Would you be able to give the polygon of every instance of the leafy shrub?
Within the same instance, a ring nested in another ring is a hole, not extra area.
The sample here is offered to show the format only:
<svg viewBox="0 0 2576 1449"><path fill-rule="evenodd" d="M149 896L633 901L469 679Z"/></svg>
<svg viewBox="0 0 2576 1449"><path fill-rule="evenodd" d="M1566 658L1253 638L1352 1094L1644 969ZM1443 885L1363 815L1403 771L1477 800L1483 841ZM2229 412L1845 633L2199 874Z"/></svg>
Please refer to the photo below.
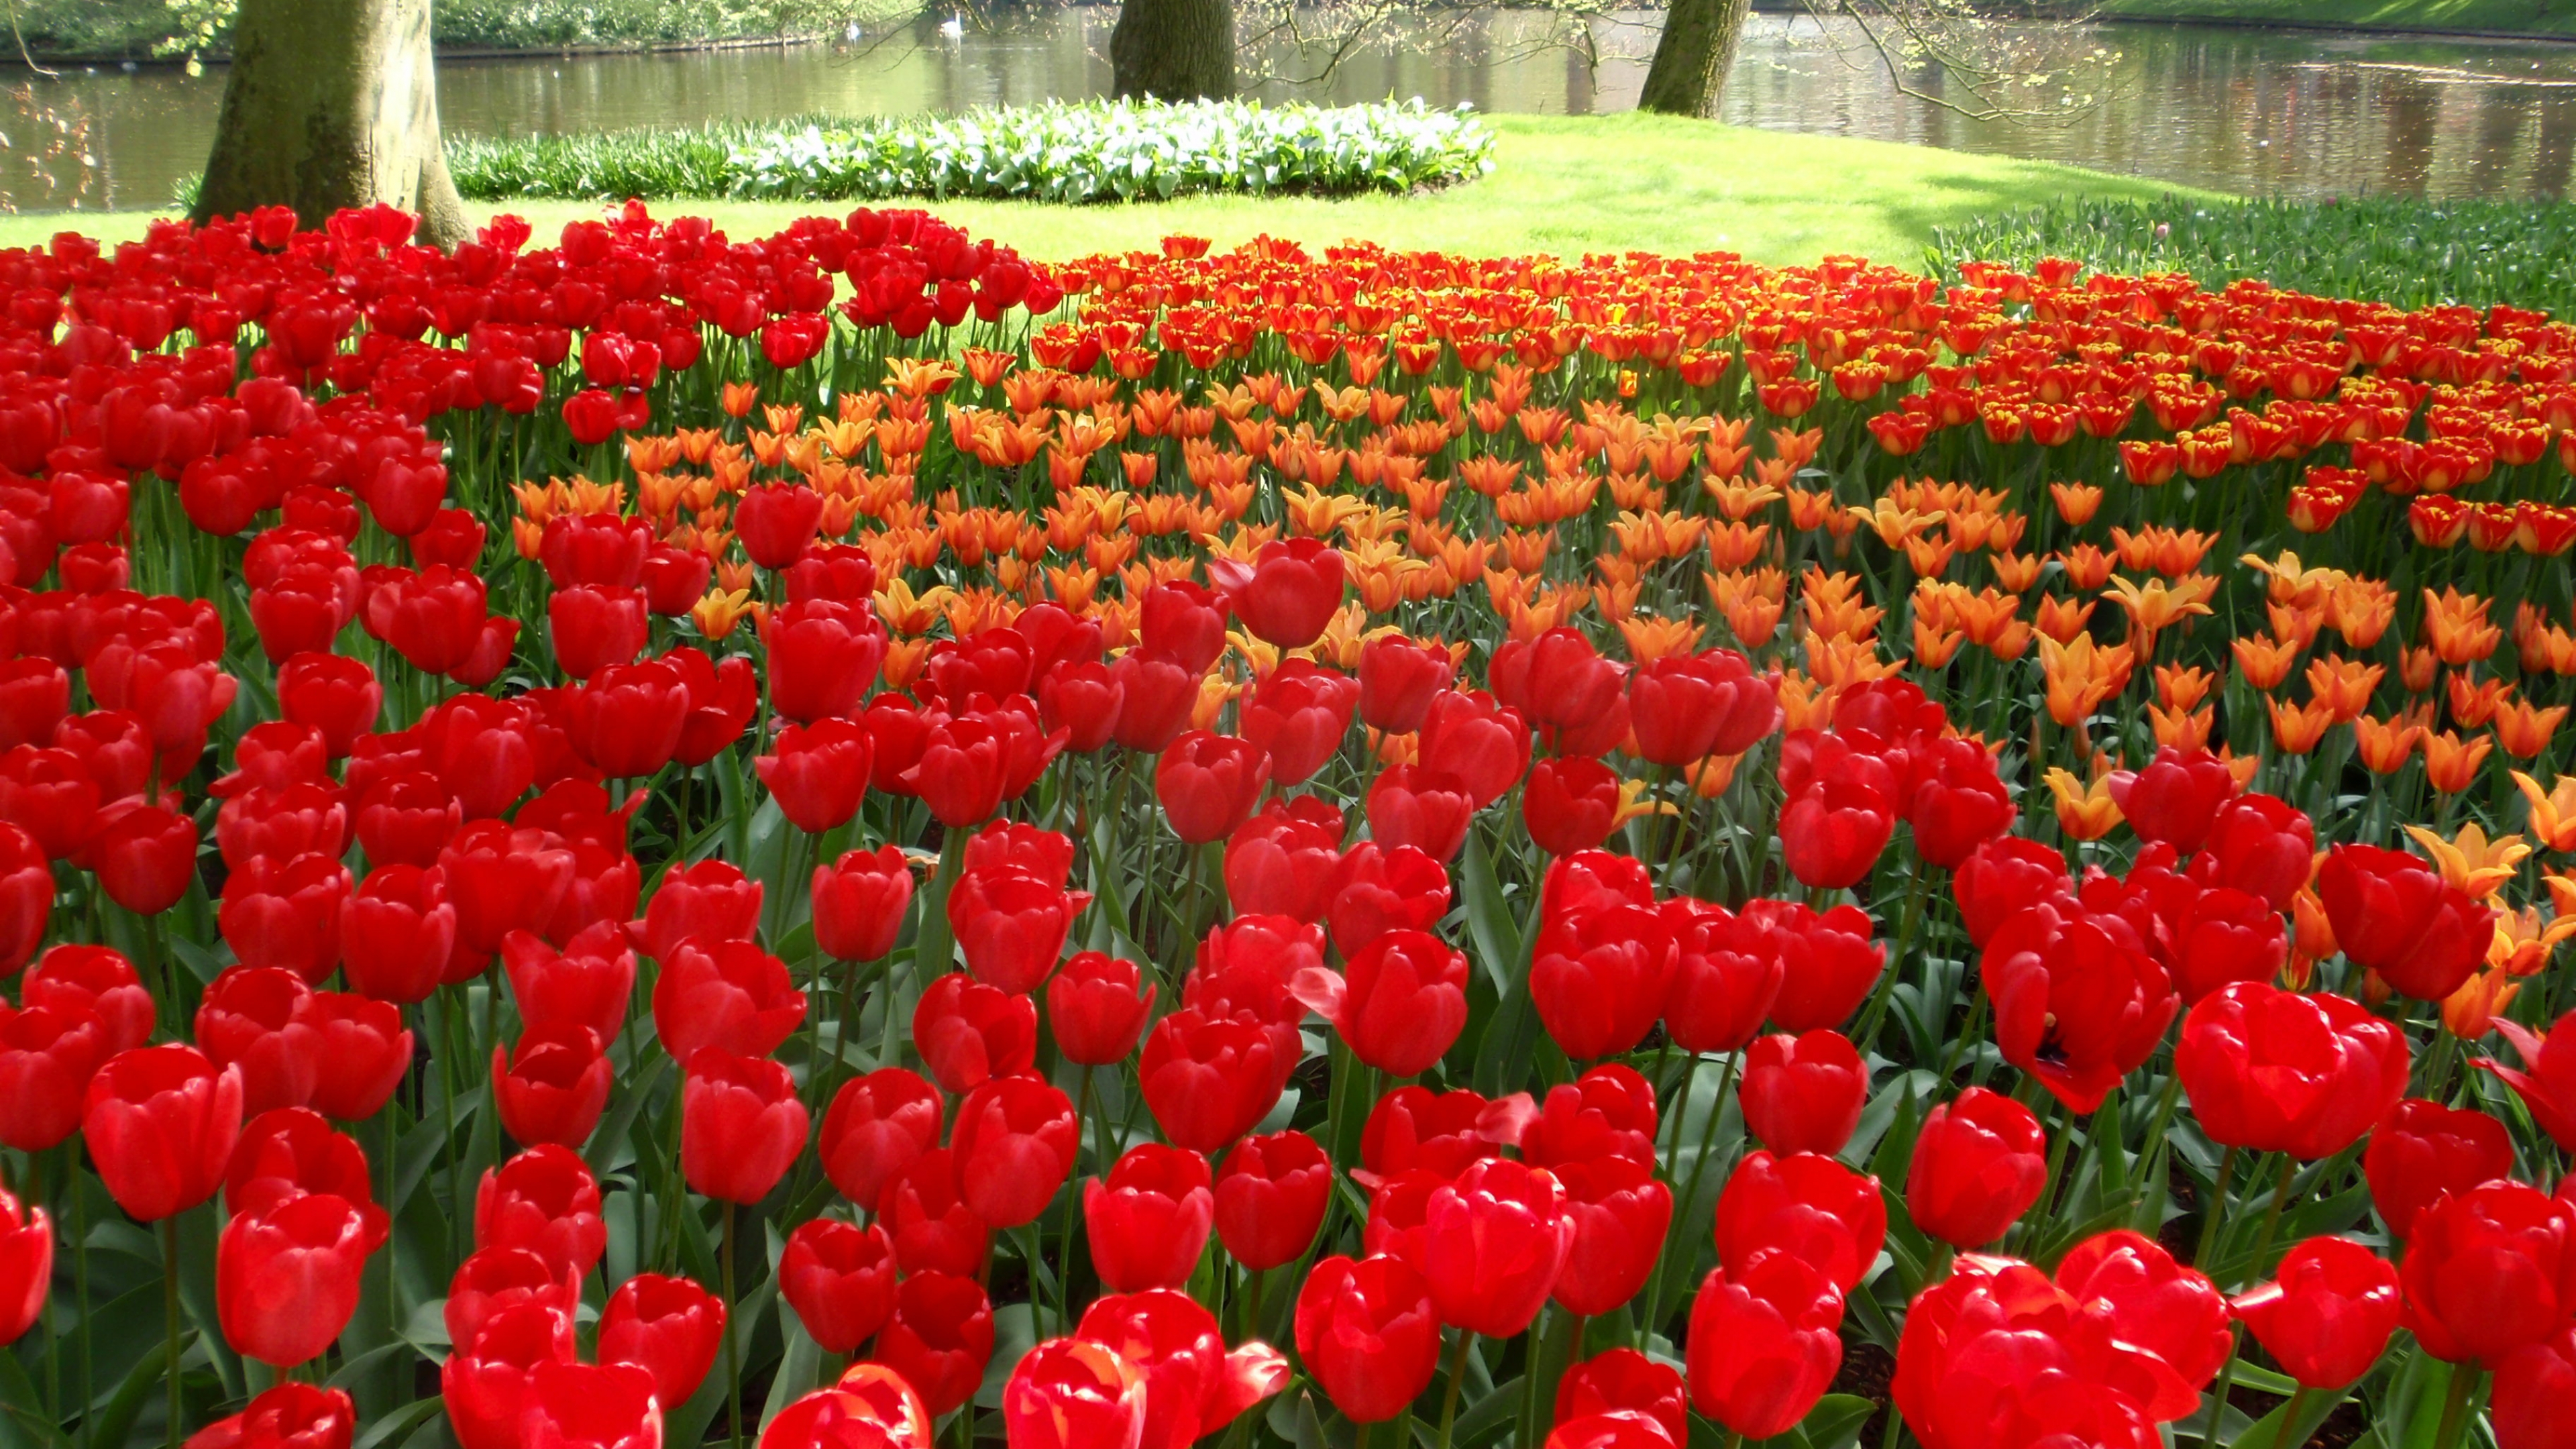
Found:
<svg viewBox="0 0 2576 1449"><path fill-rule="evenodd" d="M2274 200L2212 205L2167 198L2159 202L2079 201L1982 217L1955 227L1936 228L1926 256L1933 270L1952 276L1962 260L1992 260L2023 267L2048 254L2080 260L2100 271L2133 275L2156 270L2186 271L2208 288L2245 276L2319 295L2372 299L2406 307L2456 303L2482 307L2503 303L2566 314L2576 310L2576 206L2522 201L2461 201L2381 196L2308 203Z"/></svg>
<svg viewBox="0 0 2576 1449"><path fill-rule="evenodd" d="M460 189L475 198L732 196L842 200L903 196L1019 198L1060 202L1155 199L1196 192L1315 193L1399 191L1472 179L1490 170L1494 135L1467 110L1436 110L1416 101L1330 108L1237 101L1184 103L1106 101L984 111L961 116L852 121L824 118L587 136L453 142L449 158Z"/></svg>

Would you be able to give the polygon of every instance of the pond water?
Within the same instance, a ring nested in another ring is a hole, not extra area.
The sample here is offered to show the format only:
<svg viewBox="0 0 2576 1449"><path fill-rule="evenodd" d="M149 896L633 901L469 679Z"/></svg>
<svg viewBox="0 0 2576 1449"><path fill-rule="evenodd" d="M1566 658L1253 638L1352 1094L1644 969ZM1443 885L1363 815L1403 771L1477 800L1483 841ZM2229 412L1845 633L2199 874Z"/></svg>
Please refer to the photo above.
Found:
<svg viewBox="0 0 2576 1449"><path fill-rule="evenodd" d="M1754 16L1723 101L1726 121L1768 128L1865 137L2059 161L2243 193L2305 197L2385 191L2446 197L2565 197L2576 178L2576 45L2168 25L2097 25L2082 37L2117 54L2104 101L2062 125L1973 120L1910 93L1940 89L1939 73L1910 72L1901 87L1875 55L1807 18ZM929 20L845 43L698 52L445 61L440 77L443 124L458 133L560 132L813 112L908 113L1105 94L1112 6L1075 6L965 22L958 36ZM0 89L0 200L16 210L157 206L204 164L224 73L77 68L54 80L21 78ZM1291 46L1261 46L1246 68L1261 95L1345 101L1410 96L1497 112L1588 113L1630 108L1642 83L1655 14L1595 22L1590 57L1551 41L1549 20L1508 10L1389 38L1315 82Z"/></svg>

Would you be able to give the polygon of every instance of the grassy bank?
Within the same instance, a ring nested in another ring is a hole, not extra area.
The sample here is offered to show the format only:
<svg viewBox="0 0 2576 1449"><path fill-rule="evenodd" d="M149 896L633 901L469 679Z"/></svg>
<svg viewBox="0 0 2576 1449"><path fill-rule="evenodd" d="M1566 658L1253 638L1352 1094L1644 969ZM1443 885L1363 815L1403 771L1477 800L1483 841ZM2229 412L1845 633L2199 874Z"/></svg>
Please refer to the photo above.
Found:
<svg viewBox="0 0 2576 1449"><path fill-rule="evenodd" d="M1491 117L1499 142L1493 176L1431 195L1316 198L1193 197L1169 202L1071 207L1019 202L951 201L927 209L1044 259L1152 245L1166 233L1204 234L1227 246L1264 232L1319 246L1359 237L1399 247L1468 253L1733 250L1768 263L1811 261L1829 252L1918 265L1936 228L2067 197L2153 202L2171 189L2159 184L2043 163L1841 138L1788 134L1637 115L1596 118ZM0 245L30 245L67 226L118 239L139 235L149 218L141 213L0 217ZM665 214L706 214L737 235L765 233L797 215L843 210L834 204L717 202L665 202ZM478 214L515 210L547 235L567 220L598 215L593 202L473 203Z"/></svg>
<svg viewBox="0 0 2576 1449"><path fill-rule="evenodd" d="M2576 37L2576 7L2565 0L2098 0L2100 14L2112 19L2297 25L2336 28L2498 33Z"/></svg>

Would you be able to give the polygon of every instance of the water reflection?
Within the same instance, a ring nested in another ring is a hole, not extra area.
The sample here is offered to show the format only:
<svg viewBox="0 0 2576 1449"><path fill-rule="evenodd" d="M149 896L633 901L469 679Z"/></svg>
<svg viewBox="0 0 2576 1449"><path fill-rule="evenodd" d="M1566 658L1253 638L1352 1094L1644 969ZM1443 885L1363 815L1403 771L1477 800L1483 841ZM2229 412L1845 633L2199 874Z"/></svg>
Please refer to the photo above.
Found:
<svg viewBox="0 0 2576 1449"><path fill-rule="evenodd" d="M2450 197L2565 197L2576 165L2576 46L2488 40L2435 41L2184 26L2106 25L2089 35L2120 54L2111 101L2061 126L1982 122L1900 92L1874 58L1803 17L1755 16L1727 90L1728 122L2053 160L2252 194L2319 196L2380 190ZM865 114L947 111L1105 93L1112 7L1079 6L978 23L951 37L932 19L851 44L691 53L447 62L440 73L446 125L464 133L558 132L822 111ZM1591 57L1551 41L1554 21L1539 13L1504 12L1468 22L1419 18L1416 33L1361 51L1322 83L1292 84L1313 69L1288 45L1260 47L1245 66L1258 94L1347 101L1405 95L1499 112L1580 113L1629 109L1641 87L1656 16L1646 11L1594 24ZM223 79L149 68L77 72L0 92L0 198L21 209L155 206L204 162ZM1939 96L1945 81L1937 69L1914 70L1906 84Z"/></svg>

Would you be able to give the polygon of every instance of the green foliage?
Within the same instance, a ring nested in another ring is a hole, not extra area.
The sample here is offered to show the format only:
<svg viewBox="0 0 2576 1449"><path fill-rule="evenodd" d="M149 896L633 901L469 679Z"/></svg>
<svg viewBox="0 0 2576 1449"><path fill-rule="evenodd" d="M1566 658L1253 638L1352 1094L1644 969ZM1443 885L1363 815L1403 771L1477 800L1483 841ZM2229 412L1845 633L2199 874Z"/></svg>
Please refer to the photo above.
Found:
<svg viewBox="0 0 2576 1449"><path fill-rule="evenodd" d="M670 43L837 32L848 23L881 21L907 12L900 0L437 0L432 12L437 43L447 47L550 48L566 46ZM220 54L226 43L238 0L13 0L18 24L30 48L39 55L117 57Z"/></svg>
<svg viewBox="0 0 2576 1449"><path fill-rule="evenodd" d="M738 197L844 200L902 196L999 198L1062 202L1157 200L1208 192L1341 194L1406 190L1473 179L1491 170L1495 134L1467 111L1433 110L1416 101L1330 108L1237 101L1180 104L1115 101L985 111L956 117L903 117L852 123L824 118L585 136L454 141L450 146L450 167L466 197Z"/></svg>
<svg viewBox="0 0 2576 1449"><path fill-rule="evenodd" d="M2022 266L2049 254L2076 259L2104 272L2185 271L2211 289L2243 276L2314 294L2379 300L2406 307L2456 303L2480 307L2504 303L2566 315L2576 311L2576 205L2505 201L2440 201L2384 196L2313 203L2088 199L1999 212L1934 228L1926 256L1933 270L1952 277L1963 260L1994 260Z"/></svg>

